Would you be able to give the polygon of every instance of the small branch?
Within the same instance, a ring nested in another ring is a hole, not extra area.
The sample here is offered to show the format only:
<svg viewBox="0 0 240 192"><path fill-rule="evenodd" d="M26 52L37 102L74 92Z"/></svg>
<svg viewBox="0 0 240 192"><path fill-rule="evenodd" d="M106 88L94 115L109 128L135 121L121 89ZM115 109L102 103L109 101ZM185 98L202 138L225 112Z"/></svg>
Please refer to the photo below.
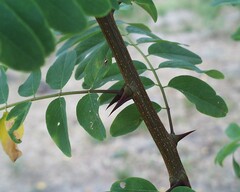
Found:
<svg viewBox="0 0 240 192"><path fill-rule="evenodd" d="M157 82L157 87L158 85L162 94L165 105L167 111L168 121L169 119L170 133L173 134L174 134L174 130L172 121L170 109L167 98L165 93L164 88L162 85L154 68L147 57L137 45L133 43L130 39L128 39L133 47L140 53L147 63L150 68L150 69L152 72Z"/></svg>
<svg viewBox="0 0 240 192"><path fill-rule="evenodd" d="M41 96L36 97L35 94L33 98L28 99L13 103L0 108L0 111L5 109L13 107L21 103L33 101L37 101L51 98L63 96L74 95L82 94L93 93L105 93L112 94L116 94L121 90L91 90L92 89L88 90L76 91L62 92Z"/></svg>

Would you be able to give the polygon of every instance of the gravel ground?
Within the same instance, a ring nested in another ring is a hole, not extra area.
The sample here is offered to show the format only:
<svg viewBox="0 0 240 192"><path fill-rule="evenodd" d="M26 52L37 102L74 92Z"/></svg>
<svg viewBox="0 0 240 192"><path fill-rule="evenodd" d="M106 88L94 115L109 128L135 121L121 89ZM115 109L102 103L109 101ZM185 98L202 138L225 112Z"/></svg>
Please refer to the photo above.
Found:
<svg viewBox="0 0 240 192"><path fill-rule="evenodd" d="M24 154L14 165L0 149L0 192L91 192L101 192L108 191L115 180L130 176L138 176L152 181L161 191L168 187L167 171L160 155L145 126L126 136L115 138L108 136L104 142L98 142L90 138L78 124L75 115L75 107L80 96L72 96L67 98L68 122L72 148L72 158L67 158L59 151L50 138L46 128L44 114L49 101L42 101L34 103L25 123L25 134L20 148ZM182 31L181 22L192 22L196 16L190 12L182 11L166 15L153 27L153 31L158 31L164 26L166 31L175 31L174 33L164 32L159 35L169 40L175 41L190 45L189 49L200 55L204 61L202 67L207 69L214 68L224 72L226 79L218 81L202 75L196 74L199 78L207 81L226 101L229 107L229 113L226 118L219 119L206 116L199 113L185 99L183 95L171 89L167 90L175 128L177 133L181 133L195 129L198 130L185 139L179 146L179 151L193 187L197 192L240 192L240 181L234 177L230 159L225 160L223 168L214 164L214 159L217 152L228 140L223 132L229 123L234 122L240 123L239 118L240 106L239 101L240 87L239 83L240 65L240 43L232 41L229 36L234 29L231 25L227 24L227 30L214 33L208 29L194 30L190 32ZM15 101L19 99L16 95L17 86L25 79L24 75L11 71L9 75L10 85L10 101ZM158 73L163 83L167 83L171 77L181 73L188 74L184 71L164 70ZM108 131L113 118L108 116L104 106L101 110L101 115ZM156 89L151 89L148 93L153 100L159 101L161 98ZM80 86L79 82L73 81L64 90L72 90ZM47 94L50 89L42 82L39 94ZM159 114L164 123L167 124L167 118L164 111ZM239 15L232 15L235 20L240 19ZM137 54L132 50L133 57L138 58ZM153 57L153 62L159 63L158 59Z"/></svg>

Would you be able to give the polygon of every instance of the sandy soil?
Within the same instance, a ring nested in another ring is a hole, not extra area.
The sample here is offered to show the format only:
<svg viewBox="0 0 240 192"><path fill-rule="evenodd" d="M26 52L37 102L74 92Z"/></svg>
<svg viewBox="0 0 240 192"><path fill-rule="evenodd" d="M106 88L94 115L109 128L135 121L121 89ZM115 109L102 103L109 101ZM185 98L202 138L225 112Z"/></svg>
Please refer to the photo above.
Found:
<svg viewBox="0 0 240 192"><path fill-rule="evenodd" d="M72 158L65 157L56 147L47 132L44 114L49 101L42 101L34 103L25 123L25 133L23 141L20 147L24 154L15 164L11 163L7 156L0 149L0 192L7 192L101 192L108 191L112 183L117 179L130 176L138 176L152 181L161 191L168 187L168 179L166 170L161 157L157 149L144 125L135 132L123 137L114 138L110 136L103 142L98 142L90 138L78 124L75 115L75 107L80 96L72 96L67 98L68 122L72 148ZM240 123L239 118L240 106L239 102L240 88L239 82L240 66L240 43L232 41L229 36L234 29L232 25L226 31L215 33L207 29L190 31L192 32L181 31L181 21L190 22L194 14L186 12L179 12L174 15L170 14L164 17L153 27L153 31L158 32L168 22L168 30L178 31L174 33L163 33L158 34L164 38L190 45L189 49L200 55L204 61L201 67L206 69L215 68L225 73L225 79L218 81L203 75L193 74L207 81L226 101L229 107L229 113L226 118L219 119L208 117L197 112L191 104L185 100L184 96L171 89L167 90L176 132L181 133L195 129L198 130L179 144L179 151L193 187L197 192L240 192L240 181L234 177L230 158L225 161L223 168L214 164L214 159L217 152L228 140L223 132L229 123L234 122ZM10 101L17 101L17 87L25 79L24 75L11 71L9 76L10 84ZM159 71L160 77L165 84L170 78L176 75L189 72L172 70ZM104 106L101 110L101 115L108 131L113 118L108 116ZM149 91L150 97L158 102L162 97L154 89ZM72 81L64 90L73 90L80 86L80 82ZM39 94L47 94L49 90L46 84L42 83ZM161 119L167 124L167 118L164 111L159 114ZM158 58L153 58L154 62L159 63ZM138 58L137 54L133 51L133 57ZM239 20L239 15L233 17Z"/></svg>

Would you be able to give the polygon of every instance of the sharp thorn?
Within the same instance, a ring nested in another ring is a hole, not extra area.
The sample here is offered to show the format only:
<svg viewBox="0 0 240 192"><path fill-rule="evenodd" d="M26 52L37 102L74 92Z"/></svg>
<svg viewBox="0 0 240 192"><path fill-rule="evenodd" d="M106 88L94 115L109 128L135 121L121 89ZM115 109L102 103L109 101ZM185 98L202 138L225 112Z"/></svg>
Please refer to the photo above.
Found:
<svg viewBox="0 0 240 192"><path fill-rule="evenodd" d="M177 135L173 135L174 141L175 139L176 144L181 140L196 130L194 130L181 134Z"/></svg>

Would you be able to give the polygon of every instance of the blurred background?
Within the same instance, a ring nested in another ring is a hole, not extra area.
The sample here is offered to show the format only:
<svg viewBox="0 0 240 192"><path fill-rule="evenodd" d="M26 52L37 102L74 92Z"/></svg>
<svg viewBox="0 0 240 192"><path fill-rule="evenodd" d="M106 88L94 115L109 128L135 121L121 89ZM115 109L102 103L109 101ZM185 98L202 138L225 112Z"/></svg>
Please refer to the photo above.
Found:
<svg viewBox="0 0 240 192"><path fill-rule="evenodd" d="M201 74L193 74L209 83L227 103L229 108L229 114L224 118L214 118L201 114L195 110L194 106L187 101L182 94L170 89L166 89L175 128L177 133L181 133L192 130L197 130L181 142L178 147L182 160L190 179L193 188L199 192L240 192L240 182L234 175L232 168L231 158L225 159L223 168L214 164L214 158L221 147L229 141L223 131L232 122L240 123L240 83L240 42L236 42L231 39L231 35L240 25L240 10L234 6L212 7L209 0L180 0L172 0L168 1L160 0L155 0L158 9L159 17L157 22L153 23L150 17L137 6L131 8L127 7L122 13L117 13L116 17L129 22L142 22L150 26L151 30L163 39L189 45L188 49L200 55L203 61L200 69L217 69L223 72L225 76L225 80L216 80ZM134 132L125 136L113 138L109 135L105 141L101 142L94 140L79 126L75 114L75 108L80 96L70 96L66 98L67 102L69 133L72 149L72 158L66 158L55 145L48 134L45 123L45 113L49 100L40 101L33 104L25 123L25 133L22 144L18 145L24 155L13 164L1 149L0 154L0 191L7 192L107 192L114 181L127 177L135 176L144 178L151 181L161 191L167 190L169 184L167 172L161 156L144 124ZM19 100L17 93L18 86L26 79L27 75L9 70L8 74L10 90L10 96L9 103ZM160 78L164 85L174 76L181 74L188 74L188 71L169 69L158 72ZM118 112L108 118L109 112L105 110L105 105L101 109L101 115L108 131L112 121ZM152 100L163 102L161 96L157 89L150 89L148 93ZM79 89L81 84L73 79L67 85L64 91ZM38 94L42 95L51 93L43 78ZM167 125L166 111L161 111L159 115L163 122ZM136 51L130 49L131 54L134 59L142 59ZM47 60L48 67L54 60L54 55ZM152 63L160 64L159 58L152 58ZM236 154L239 162L239 154ZM43 72L48 69L43 68Z"/></svg>

